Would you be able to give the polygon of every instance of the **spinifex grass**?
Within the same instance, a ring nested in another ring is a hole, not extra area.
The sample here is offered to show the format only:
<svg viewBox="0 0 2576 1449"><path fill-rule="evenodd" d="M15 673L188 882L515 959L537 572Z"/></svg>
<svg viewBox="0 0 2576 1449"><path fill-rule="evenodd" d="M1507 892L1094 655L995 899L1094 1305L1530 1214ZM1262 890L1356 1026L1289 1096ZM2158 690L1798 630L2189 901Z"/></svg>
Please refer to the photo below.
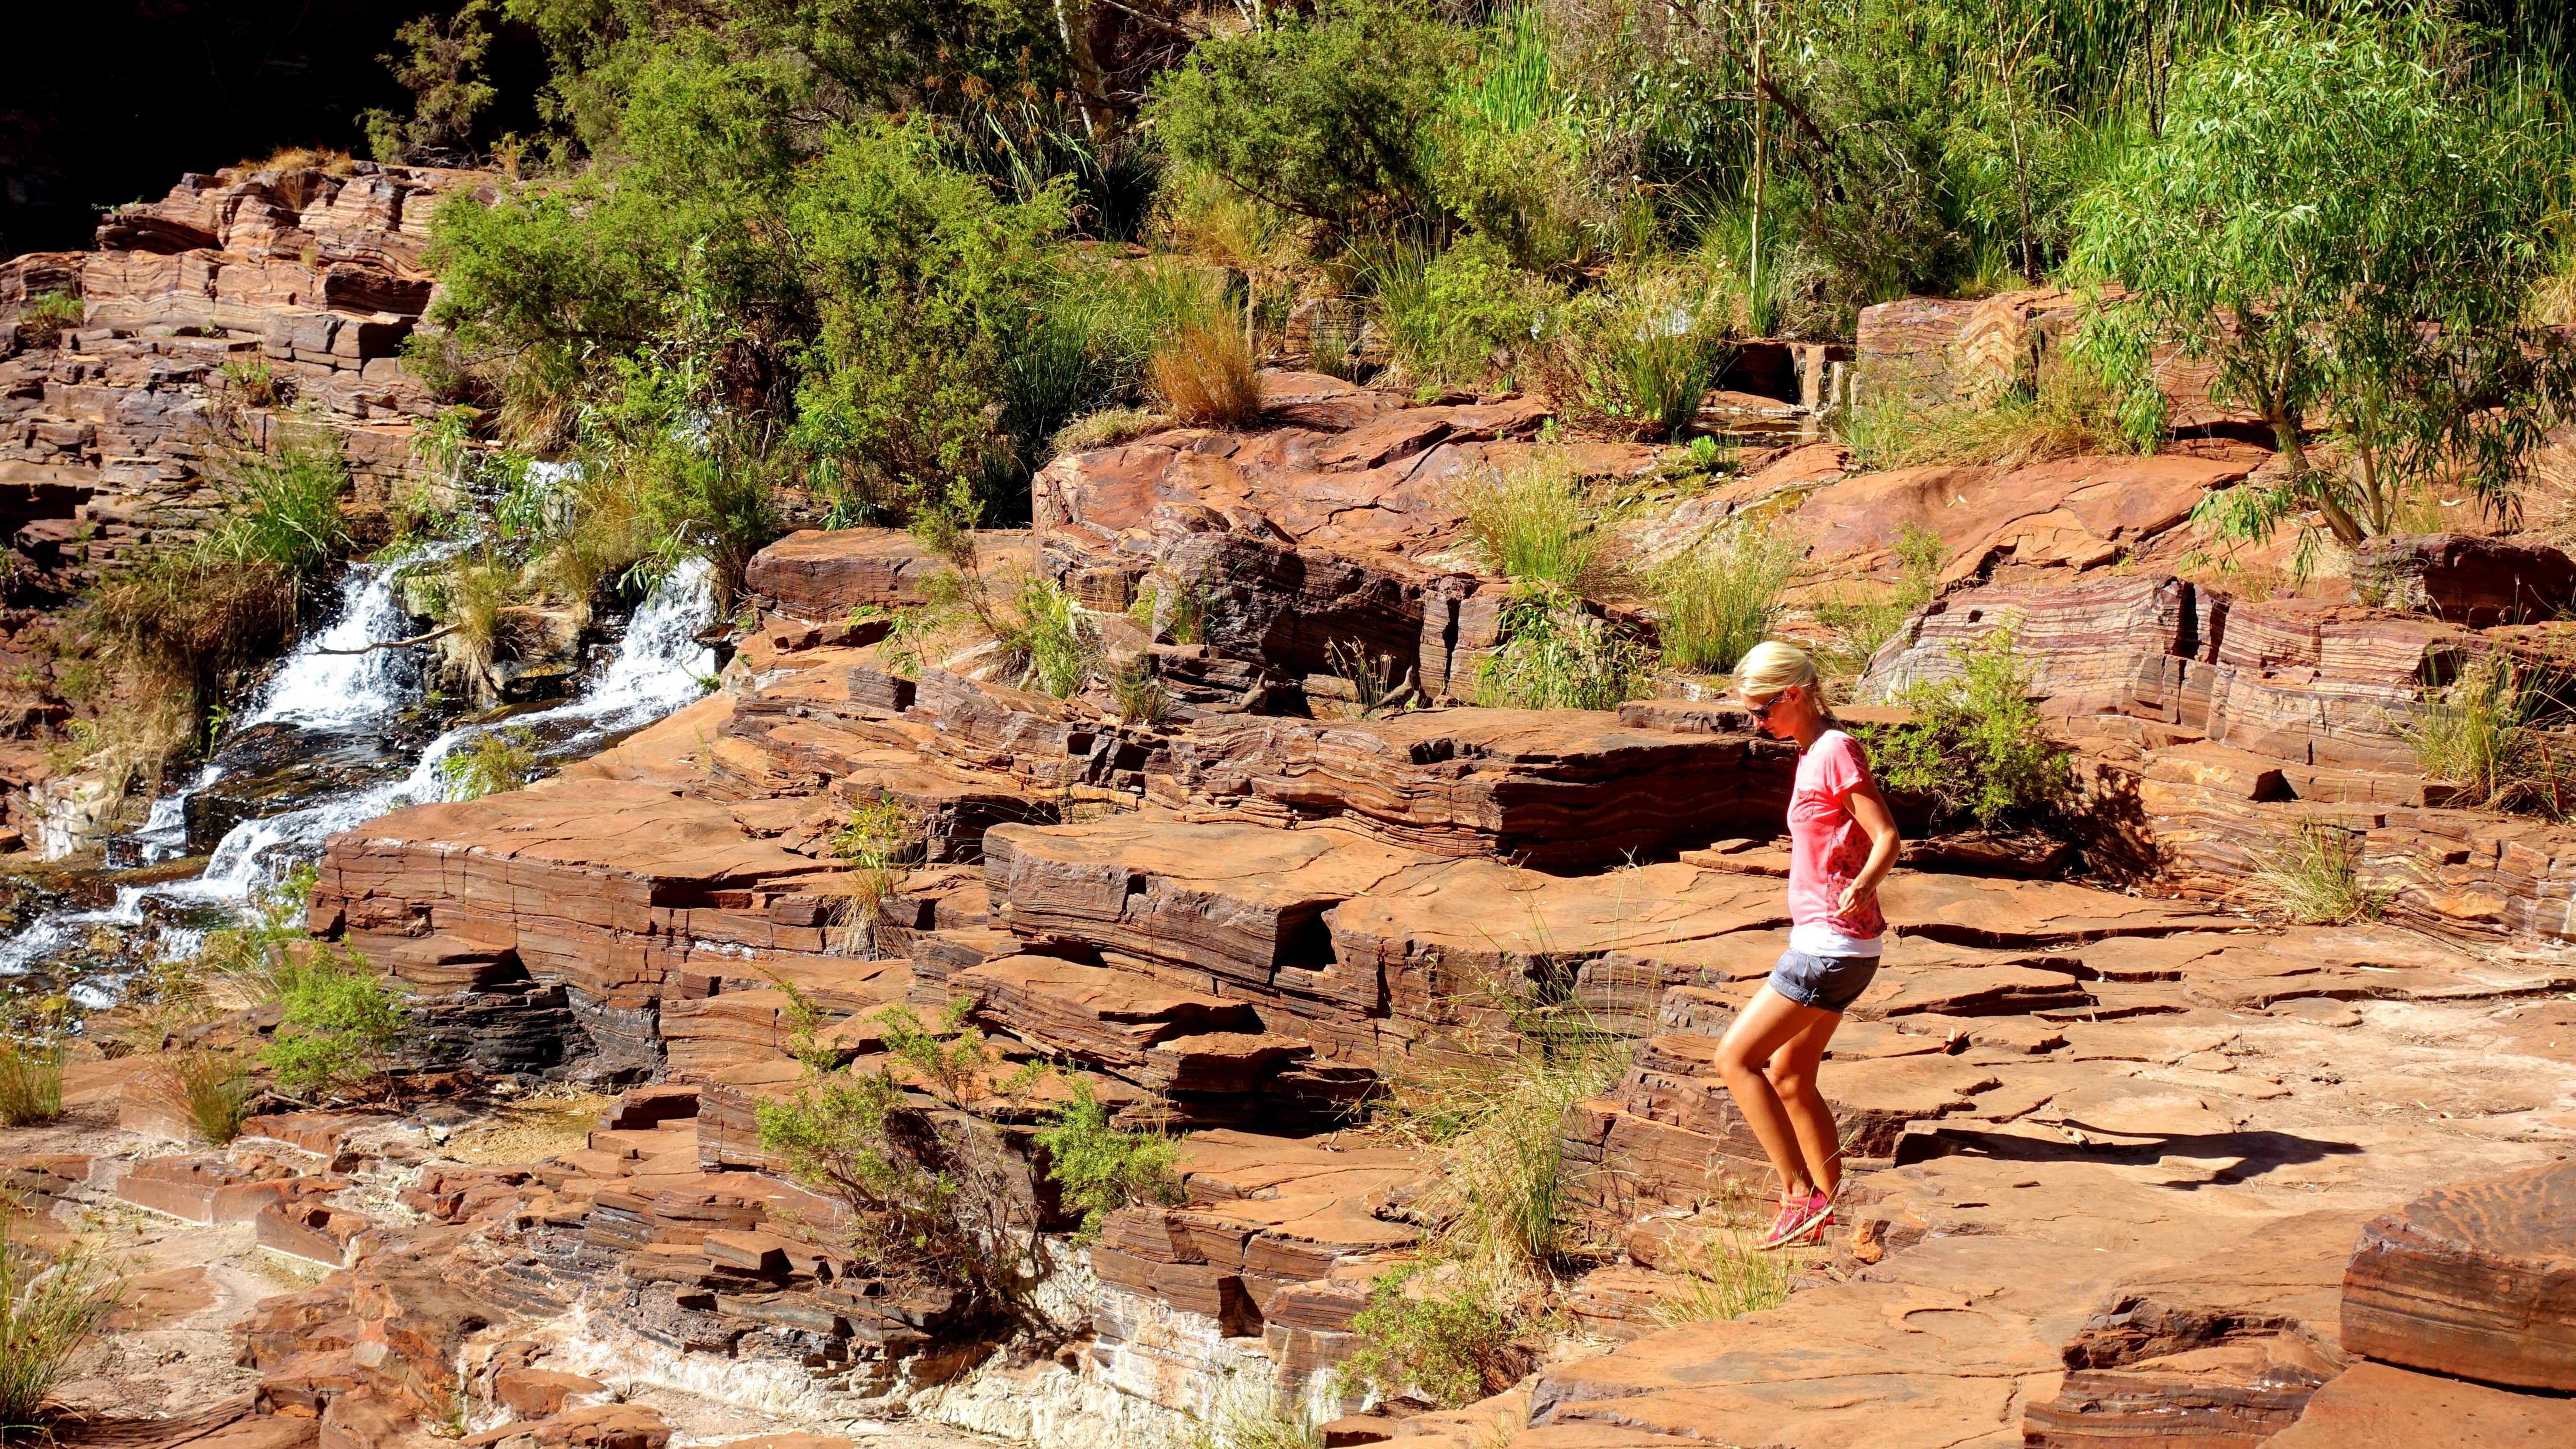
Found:
<svg viewBox="0 0 2576 1449"><path fill-rule="evenodd" d="M62 1063L59 1048L44 1044L9 1041L0 1043L0 1125L27 1126L51 1120L62 1114Z"/></svg>
<svg viewBox="0 0 2576 1449"><path fill-rule="evenodd" d="M29 1242L21 1210L0 1202L0 1432L36 1424L46 1400L67 1363L78 1353L121 1300L122 1278L93 1243L78 1239L50 1253Z"/></svg>
<svg viewBox="0 0 2576 1449"><path fill-rule="evenodd" d="M2362 879L2363 851L2358 833L2316 822L2305 822L2285 842L2250 852L2254 869L2247 888L2258 904L2277 910L2296 923L2336 925L2377 918L2395 896L2395 890Z"/></svg>
<svg viewBox="0 0 2576 1449"><path fill-rule="evenodd" d="M1652 582L1663 611L1661 640L1666 661L1677 667L1716 673L1731 671L1743 655L1770 633L1779 612L1781 592L1796 570L1805 549L1788 531L1767 521L1740 521L1716 532L1705 542L1660 570Z"/></svg>

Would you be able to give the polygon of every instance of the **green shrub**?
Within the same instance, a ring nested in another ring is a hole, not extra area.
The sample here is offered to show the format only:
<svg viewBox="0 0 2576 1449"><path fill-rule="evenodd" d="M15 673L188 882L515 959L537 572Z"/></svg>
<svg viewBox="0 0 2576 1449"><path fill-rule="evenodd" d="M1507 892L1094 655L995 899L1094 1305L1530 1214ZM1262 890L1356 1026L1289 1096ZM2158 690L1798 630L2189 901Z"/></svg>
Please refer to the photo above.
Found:
<svg viewBox="0 0 2576 1449"><path fill-rule="evenodd" d="M1070 698L1092 677L1098 660L1097 640L1071 595L1056 582L1031 575L1020 580L1008 610L986 610L986 623L1003 646L1006 657L1022 666L1019 688L1037 687L1055 698Z"/></svg>
<svg viewBox="0 0 2576 1449"><path fill-rule="evenodd" d="M1178 1153L1177 1142L1159 1133L1120 1130L1112 1126L1088 1079L1073 1078L1074 1099L1052 1110L1048 1124L1038 1129L1033 1138L1046 1155L1048 1178L1060 1187L1066 1208L1083 1214L1077 1241L1088 1242L1096 1238L1108 1213L1138 1202L1177 1206L1188 1198L1174 1169Z"/></svg>
<svg viewBox="0 0 2576 1449"><path fill-rule="evenodd" d="M908 1008L892 1007L877 1014L889 1053L946 1111L933 1113L913 1104L891 1066L869 1074L825 1068L809 1054L805 1081L794 1098L758 1104L759 1141L791 1177L837 1200L849 1214L845 1244L867 1274L957 1289L968 1320L1019 1313L1039 1266L1031 1256L1036 1224L1022 1164L991 1126L965 1110L985 1090L1021 1094L1042 1068L994 1084L999 1055L965 1020L973 1002L961 998L938 1031L926 1028Z"/></svg>
<svg viewBox="0 0 2576 1449"><path fill-rule="evenodd" d="M52 1120L62 1114L62 1058L59 1046L13 1040L0 1042L0 1125L24 1127Z"/></svg>
<svg viewBox="0 0 2576 1449"><path fill-rule="evenodd" d="M1363 277L1374 294L1377 316L1393 355L1416 384L1479 383L1493 373L1496 354L1505 358L1505 383L1512 381L1512 360L1533 350L1545 319L1562 297L1561 288L1515 268L1502 245L1479 233L1471 233L1436 255L1410 239L1377 242L1361 249Z"/></svg>
<svg viewBox="0 0 2576 1449"><path fill-rule="evenodd" d="M309 939L306 927L311 893L319 878L318 868L308 862L295 866L283 879L255 887L232 923L208 931L199 947L197 963L202 975L234 982L244 994L260 1002L279 998L296 968L288 948L299 947Z"/></svg>
<svg viewBox="0 0 2576 1449"><path fill-rule="evenodd" d="M536 768L537 736L527 727L512 727L481 733L439 761L438 774L450 801L468 801L523 788L533 777Z"/></svg>
<svg viewBox="0 0 2576 1449"><path fill-rule="evenodd" d="M1357 1348L1336 1372L1343 1391L1367 1387L1388 1398L1418 1392L1443 1408L1455 1408L1504 1389L1519 1375L1502 1366L1503 1353L1520 1328L1471 1285L1454 1285L1445 1292L1432 1289L1423 1264L1406 1264L1382 1274L1372 1285L1367 1304L1351 1321ZM1428 1291L1407 1291L1420 1278Z"/></svg>
<svg viewBox="0 0 2576 1449"><path fill-rule="evenodd" d="M1881 784L1892 792L1930 799L1936 822L1965 814L1983 828L2045 820L2072 792L2067 750L2051 739L2029 693L2032 675L2017 654L2014 628L1999 627L1975 643L1950 646L1960 674L1950 678L1917 682L1901 699L1916 715L1903 725L1861 728Z"/></svg>
<svg viewBox="0 0 2576 1449"><path fill-rule="evenodd" d="M1719 529L1700 545L1657 571L1652 583L1662 611L1661 640L1666 661L1678 668L1714 673L1730 672L1742 655L1770 634L1781 612L1780 596L1803 558L1804 545L1788 531L1769 521L1739 519Z"/></svg>
<svg viewBox="0 0 2576 1449"><path fill-rule="evenodd" d="M2269 8L2175 70L2166 124L2124 152L2078 206L2072 273L2126 287L2095 327L2127 333L2125 387L2151 393L2150 346L2166 343L2209 365L2209 396L2261 415L2277 440L2281 466L2269 481L2209 493L2194 515L2218 536L2257 541L2313 512L2344 547L2397 530L2414 489L2438 479L2508 516L2543 431L2544 399L2564 382L2564 345L2529 319L2532 288L2546 276L2566 150L2564 123L2508 89L2488 89L2465 57L2486 43L2445 6ZM2340 446L2331 465L2310 457L2304 435L2322 413ZM2355 184L2392 176L2407 185Z"/></svg>
<svg viewBox="0 0 2576 1449"><path fill-rule="evenodd" d="M1472 476L1460 485L1452 501L1461 512L1464 530L1485 565L1517 581L1576 592L1595 582L1603 537L1595 531L1580 492L1580 476L1567 454L1553 450L1534 454L1528 463L1507 472L1489 471Z"/></svg>
<svg viewBox="0 0 2576 1449"><path fill-rule="evenodd" d="M1185 64L1157 78L1150 121L1164 149L1182 164L1221 176L1238 190L1286 212L1348 231L1367 221L1433 214L1438 208L1427 163L1443 94L1439 81L1458 54L1460 37L1425 6L1398 0L1329 0L1310 15L1287 9L1266 25L1197 43Z"/></svg>
<svg viewBox="0 0 2576 1449"><path fill-rule="evenodd" d="M282 1021L271 1044L260 1053L260 1060L273 1069L279 1093L305 1099L344 1095L382 1079L411 1034L405 999L356 952L317 944L306 961L292 967L281 980Z"/></svg>
<svg viewBox="0 0 2576 1449"><path fill-rule="evenodd" d="M1578 597L1544 584L1519 590L1500 612L1501 644L1479 667L1474 693L1477 704L1498 708L1607 710L1647 693L1651 683L1651 653L1616 627L1586 610Z"/></svg>
<svg viewBox="0 0 2576 1449"><path fill-rule="evenodd" d="M52 1254L29 1244L20 1225L24 1212L13 1205L0 1205L0 1423L14 1428L36 1425L58 1378L123 1300L124 1280L97 1245L84 1239Z"/></svg>

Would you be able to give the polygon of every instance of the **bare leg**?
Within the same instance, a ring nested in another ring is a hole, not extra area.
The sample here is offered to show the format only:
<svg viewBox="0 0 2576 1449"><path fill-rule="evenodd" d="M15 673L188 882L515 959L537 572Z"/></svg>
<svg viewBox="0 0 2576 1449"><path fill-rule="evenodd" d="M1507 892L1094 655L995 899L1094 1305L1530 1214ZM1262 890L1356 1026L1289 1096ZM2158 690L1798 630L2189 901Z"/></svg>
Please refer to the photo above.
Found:
<svg viewBox="0 0 2576 1449"><path fill-rule="evenodd" d="M1815 1190L1815 1174L1810 1171L1803 1135L1766 1068L1792 1043L1812 1033L1818 1057L1839 1020L1838 1014L1796 1004L1765 984L1736 1019L1721 1043L1716 1062L1733 1098L1782 1181L1784 1198L1808 1195ZM1817 1096L1814 1111L1823 1118L1825 1139L1829 1149L1835 1138L1830 1116ZM1814 1095L1812 1056L1804 1076L1807 1094Z"/></svg>
<svg viewBox="0 0 2576 1449"><path fill-rule="evenodd" d="M1810 1180L1817 1190L1831 1196L1837 1191L1841 1174L1839 1127L1817 1084L1817 1068L1842 1015L1811 1008L1799 1008L1820 1019L1811 1022L1774 1052L1763 1073L1785 1110Z"/></svg>

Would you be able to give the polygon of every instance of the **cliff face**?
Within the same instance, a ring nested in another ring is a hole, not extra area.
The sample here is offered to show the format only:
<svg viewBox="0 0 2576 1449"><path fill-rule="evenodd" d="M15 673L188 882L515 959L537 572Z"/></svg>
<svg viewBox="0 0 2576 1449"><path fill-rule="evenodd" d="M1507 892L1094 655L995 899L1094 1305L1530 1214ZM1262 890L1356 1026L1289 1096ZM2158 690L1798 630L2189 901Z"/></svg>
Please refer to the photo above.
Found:
<svg viewBox="0 0 2576 1449"><path fill-rule="evenodd" d="M444 193L490 183L482 173L345 163L332 167L187 174L162 200L118 209L98 225L96 251L32 253L0 263L0 530L8 607L0 612L0 786L6 825L33 841L44 828L74 846L113 820L121 799L65 784L37 798L75 764L62 733L74 710L62 695L50 612L142 550L183 542L222 500L209 477L210 457L229 447L267 447L282 415L327 428L351 466L359 508L382 503L411 460L414 424L440 405L402 366L400 349L428 306L435 283L419 262L433 208Z"/></svg>

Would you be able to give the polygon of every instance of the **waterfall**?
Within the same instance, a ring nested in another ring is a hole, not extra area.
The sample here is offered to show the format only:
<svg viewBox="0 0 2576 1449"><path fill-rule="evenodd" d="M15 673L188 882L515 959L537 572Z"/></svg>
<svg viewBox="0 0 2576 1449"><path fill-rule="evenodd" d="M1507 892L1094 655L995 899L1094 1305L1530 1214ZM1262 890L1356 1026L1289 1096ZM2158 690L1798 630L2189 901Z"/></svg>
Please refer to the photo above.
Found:
<svg viewBox="0 0 2576 1449"><path fill-rule="evenodd" d="M699 698L711 684L717 655L697 639L713 618L711 571L702 560L689 560L672 571L634 613L614 657L591 688L572 701L486 723L455 727L427 742L403 775L330 794L312 804L235 824L215 846L204 873L192 880L120 888L115 902L98 910L49 912L0 944L0 979L25 975L77 948L99 929L134 929L162 921L157 953L165 959L193 955L207 923L245 902L256 888L281 877L297 862L316 859L326 839L401 806L446 799L442 764L458 749L494 730L528 730L537 738L540 762L555 764L583 757ZM349 570L333 622L287 656L236 721L235 733L260 725L286 725L319 738L380 735L396 716L420 702L422 669L413 649L344 652L407 634L411 621L400 605L394 567L368 564ZM159 800L135 838L147 860L183 854L187 800L225 777L224 765L213 762L183 789ZM113 1002L105 983L82 982L71 988L75 999L93 1008Z"/></svg>

